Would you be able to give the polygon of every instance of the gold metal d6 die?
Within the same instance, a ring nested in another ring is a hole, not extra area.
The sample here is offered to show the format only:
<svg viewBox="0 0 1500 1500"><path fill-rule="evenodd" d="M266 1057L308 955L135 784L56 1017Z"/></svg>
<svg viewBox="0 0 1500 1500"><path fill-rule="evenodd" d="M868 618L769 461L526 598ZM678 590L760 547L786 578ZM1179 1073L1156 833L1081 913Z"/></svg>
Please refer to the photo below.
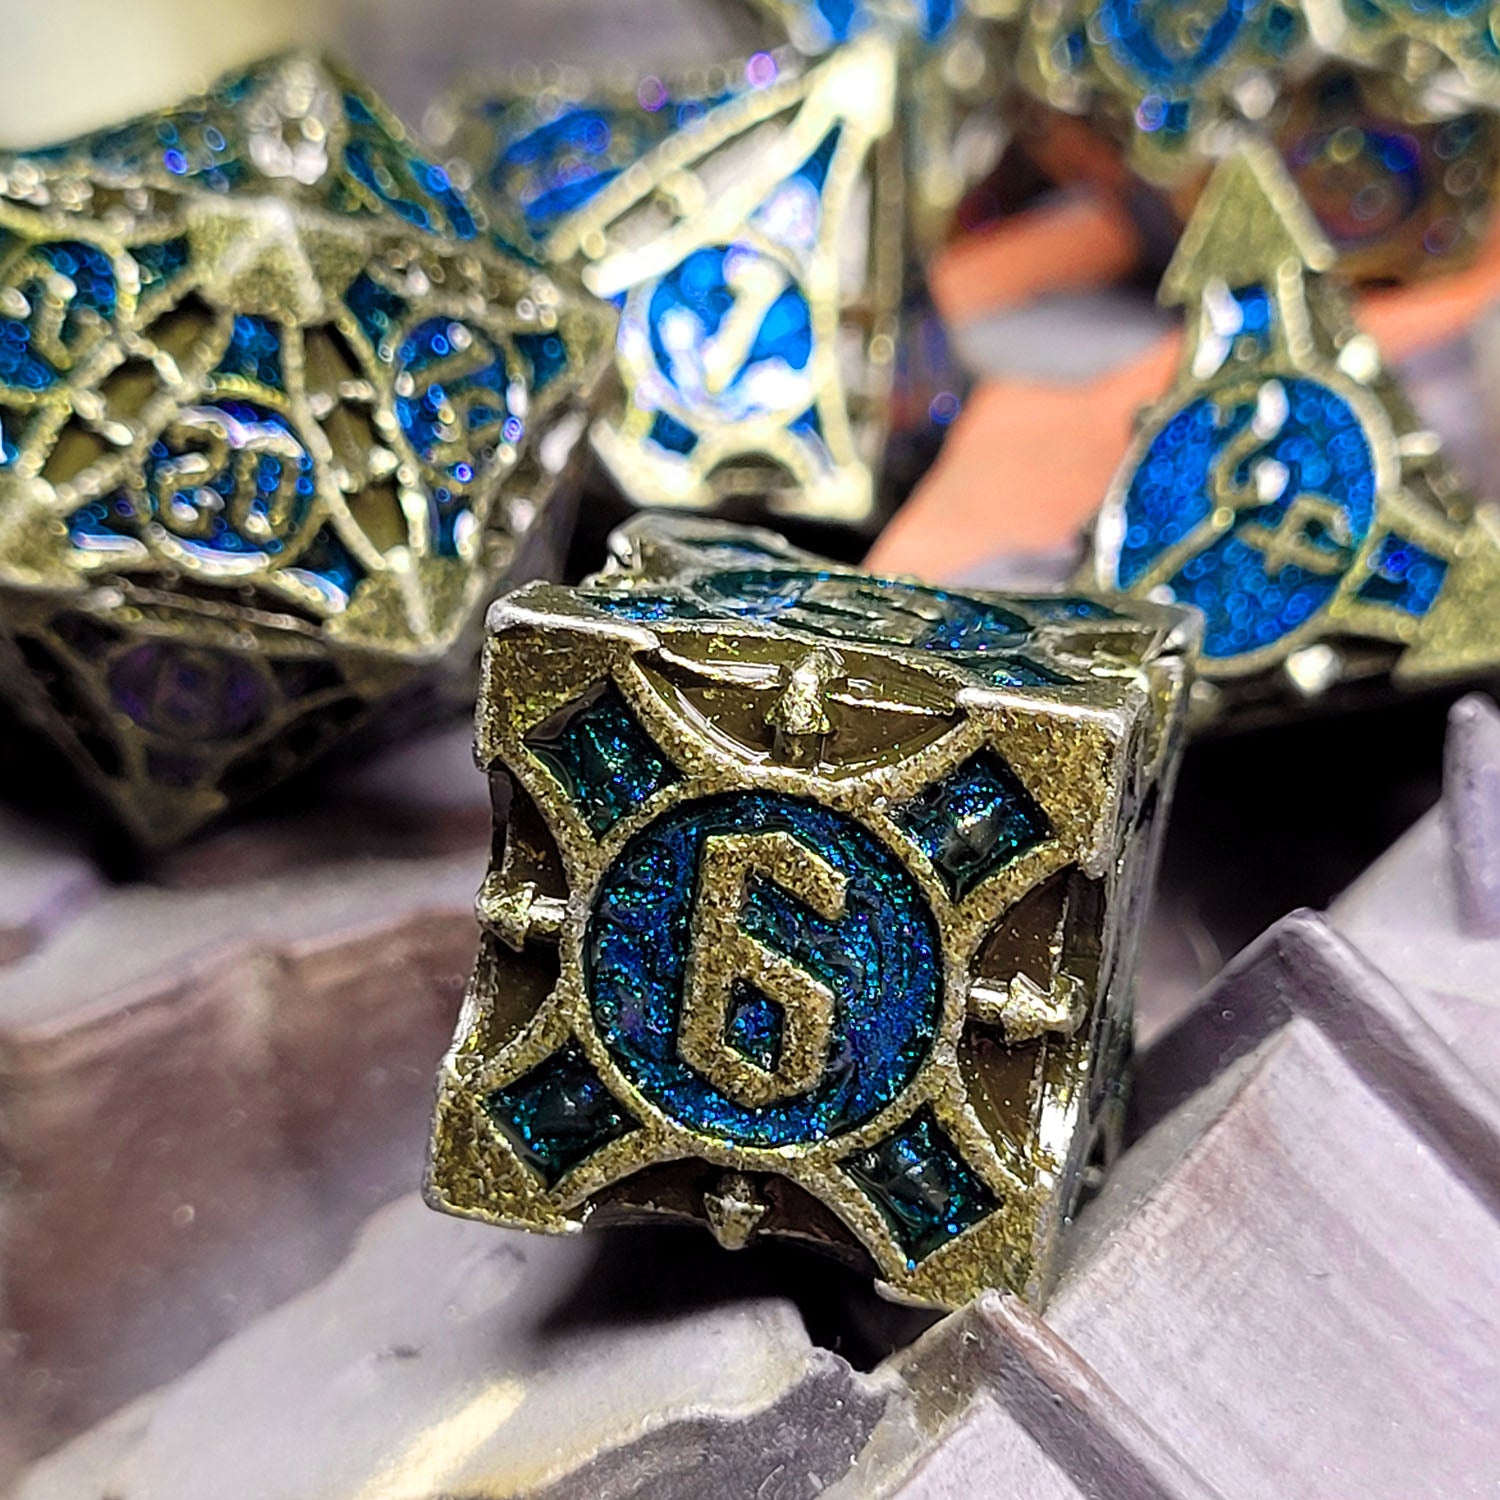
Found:
<svg viewBox="0 0 1500 1500"><path fill-rule="evenodd" d="M765 533L700 522L641 518L615 536L615 567L574 589L528 585L493 606L478 717L478 757L495 787L496 855L479 897L482 946L452 1050L443 1063L426 1192L434 1207L495 1223L553 1232L666 1213L700 1218L730 1247L762 1232L810 1238L871 1267L892 1296L948 1307L994 1285L1040 1300L1089 1164L1108 1157L1125 1088L1135 947L1173 769L1194 629L1186 613L1145 604L1107 608L1087 599L956 594L831 566Z"/></svg>
<svg viewBox="0 0 1500 1500"><path fill-rule="evenodd" d="M593 388L606 368L614 316L555 278L493 248L479 214L376 101L332 67L291 56L259 66L174 109L48 151L0 158L0 625L5 693L56 740L144 842L167 843L293 768L441 667L468 679L482 608L499 580L548 568Z"/></svg>

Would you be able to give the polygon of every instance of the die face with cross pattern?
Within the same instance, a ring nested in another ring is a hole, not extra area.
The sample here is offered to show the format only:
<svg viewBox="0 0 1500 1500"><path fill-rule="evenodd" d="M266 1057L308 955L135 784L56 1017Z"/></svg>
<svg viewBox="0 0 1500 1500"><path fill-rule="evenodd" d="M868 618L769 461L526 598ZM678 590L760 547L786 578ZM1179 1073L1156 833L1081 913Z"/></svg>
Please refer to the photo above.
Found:
<svg viewBox="0 0 1500 1500"><path fill-rule="evenodd" d="M1133 951L1175 763L1195 626L1187 613L1151 605L1104 606L1084 598L964 595L824 564L767 533L684 519L640 518L615 536L615 566L574 589L529 584L492 607L478 716L477 756L492 778L497 821L493 864L479 896L482 947L451 1051L443 1063L426 1190L435 1208L545 1232L668 1213L701 1218L730 1247L764 1232L821 1242L871 1268L893 1296L948 1307L994 1285L1040 1299L1053 1272L1059 1230L1118 1126L1128 1052Z"/></svg>

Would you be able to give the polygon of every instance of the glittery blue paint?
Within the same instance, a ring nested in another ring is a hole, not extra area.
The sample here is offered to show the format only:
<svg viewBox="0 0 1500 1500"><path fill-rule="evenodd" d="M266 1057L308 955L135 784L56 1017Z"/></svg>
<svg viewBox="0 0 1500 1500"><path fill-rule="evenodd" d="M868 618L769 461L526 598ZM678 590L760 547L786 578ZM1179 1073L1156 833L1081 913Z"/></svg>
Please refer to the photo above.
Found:
<svg viewBox="0 0 1500 1500"><path fill-rule="evenodd" d="M703 348L713 340L739 298L733 284L743 267L764 258L745 245L725 245L696 250L657 283L648 303L647 316L651 349L662 376L678 390L698 394L701 382L678 366L683 362L694 371L701 365ZM757 409L746 388L753 375L773 361L792 371L805 370L812 348L812 310L800 290L788 284L767 308L751 344L732 377L716 392L716 404L731 408L738 417Z"/></svg>
<svg viewBox="0 0 1500 1500"><path fill-rule="evenodd" d="M889 1138L846 1162L843 1168L873 1200L906 1255L909 1269L965 1230L999 1209L1001 1203L969 1166L926 1109Z"/></svg>
<svg viewBox="0 0 1500 1500"><path fill-rule="evenodd" d="M89 330L113 319L118 289L109 257L95 246L71 240L34 245L18 262L24 273L9 285L25 299L30 310L26 318L0 317L0 384L33 391L47 389L62 378ZM59 357L38 347L38 327L51 303L61 301L66 308L54 335L63 352Z"/></svg>
<svg viewBox="0 0 1500 1500"><path fill-rule="evenodd" d="M975 755L893 813L895 820L927 855L953 900L960 900L976 886L1052 835L1053 830L1045 813L1004 760L989 750Z"/></svg>
<svg viewBox="0 0 1500 1500"><path fill-rule="evenodd" d="M1190 31L1184 24L1184 12L1196 20L1207 7L1180 5L1177 0L1102 0L1095 13L1099 36L1117 60L1151 86L1180 90L1190 88L1224 60L1240 39L1255 0L1224 0L1216 12Z"/></svg>
<svg viewBox="0 0 1500 1500"><path fill-rule="evenodd" d="M1267 458L1285 466L1285 481L1276 500L1240 507L1230 530L1212 537L1205 526L1216 507L1211 485L1225 445L1249 427L1255 403L1247 399L1226 411L1211 397L1199 397L1173 415L1154 439L1130 481L1125 504L1125 534L1117 566L1117 585L1128 590L1160 554L1202 528L1203 543L1167 584L1178 602L1197 606L1206 615L1205 656L1224 660L1274 643L1327 605L1371 524L1375 498L1374 459L1356 413L1341 397L1317 382L1300 378L1283 381L1288 409L1284 423L1231 471L1217 475L1221 484L1250 485L1252 466ZM1290 563L1271 569L1266 556L1266 539L1284 525L1298 529L1307 547L1328 558L1325 572ZM1298 497L1316 496L1334 507L1344 534L1337 537L1291 513Z"/></svg>
<svg viewBox="0 0 1500 1500"><path fill-rule="evenodd" d="M253 315L239 314L234 318L230 340L216 373L242 377L279 390L283 389L280 330L267 319Z"/></svg>
<svg viewBox="0 0 1500 1500"><path fill-rule="evenodd" d="M1030 619L994 602L898 581L788 568L720 572L696 580L687 591L646 595L598 590L585 595L595 606L621 618L651 620L722 618L774 623L834 639L931 651L946 655L997 685L1016 687L1064 684L1075 679L1024 654L1035 638L1034 622L1057 618L1056 609L1084 611L1067 617L1081 619L1116 618L1106 607L1082 600L1015 600L1034 612ZM732 549L753 556L751 548Z"/></svg>
<svg viewBox="0 0 1500 1500"><path fill-rule="evenodd" d="M823 46L842 44L877 22L878 13L864 0L800 0L804 11L816 20L811 32ZM961 9L961 0L911 0L909 24L922 41L930 44L942 39L953 25Z"/></svg>
<svg viewBox="0 0 1500 1500"><path fill-rule="evenodd" d="M678 805L631 839L599 886L584 942L586 984L597 1031L633 1085L676 1121L725 1141L759 1148L822 1140L854 1128L893 1101L913 1078L933 1045L942 1008L942 963L937 925L913 879L892 852L851 819L805 800L776 794L743 791ZM752 880L742 911L746 933L800 965L835 995L833 1043L823 1076L810 1092L754 1109L723 1095L681 1060L676 1041L699 863L705 839L714 834L751 834L785 832L818 854L847 878L844 915L828 923L770 881Z"/></svg>
<svg viewBox="0 0 1500 1500"><path fill-rule="evenodd" d="M187 267L190 251L187 238L182 237L154 243L132 246L130 252L139 269L140 290L143 297L166 285Z"/></svg>
<svg viewBox="0 0 1500 1500"><path fill-rule="evenodd" d="M492 1092L483 1101L487 1113L522 1158L551 1187L567 1172L608 1143L634 1128L575 1042L571 1042L515 1082Z"/></svg>
<svg viewBox="0 0 1500 1500"><path fill-rule="evenodd" d="M601 836L654 793L679 778L674 768L666 761L612 683L602 684L534 729L526 737L525 743L577 802L583 817L596 836Z"/></svg>
<svg viewBox="0 0 1500 1500"><path fill-rule="evenodd" d="M1395 533L1382 538L1373 561L1371 575L1358 589L1356 597L1365 602L1383 604L1413 615L1424 615L1430 610L1440 591L1447 572L1448 562Z"/></svg>
<svg viewBox="0 0 1500 1500"><path fill-rule="evenodd" d="M515 345L530 366L529 390L534 397L555 379L566 372L568 365L566 350L561 338L555 334L536 334L522 333L514 336Z"/></svg>
<svg viewBox="0 0 1500 1500"><path fill-rule="evenodd" d="M344 292L344 300L379 358L388 363L396 356L393 337L409 306L404 299L362 271Z"/></svg>
<svg viewBox="0 0 1500 1500"><path fill-rule="evenodd" d="M749 984L736 982L726 1023L726 1040L745 1058L768 1072L774 1071L777 1066L783 1037L784 1017L780 1006Z"/></svg>
<svg viewBox="0 0 1500 1500"><path fill-rule="evenodd" d="M344 148L344 165L350 176L402 219L420 229L440 233L447 232L462 240L475 238L479 229L467 201L453 186L445 170L391 136L358 95L347 93L342 97L352 134Z"/></svg>
<svg viewBox="0 0 1500 1500"><path fill-rule="evenodd" d="M699 438L692 430L666 412L656 412L647 435L647 441L670 452L685 456L690 454L698 446Z"/></svg>
<svg viewBox="0 0 1500 1500"><path fill-rule="evenodd" d="M503 358L488 337L446 317L422 321L403 341L397 354L395 411L402 429L420 459L441 469L445 481L432 490L434 550L443 555L455 554L454 525L466 508L463 498L469 485L491 464L498 441L518 442L523 426L507 405L508 376Z"/></svg>
<svg viewBox="0 0 1500 1500"><path fill-rule="evenodd" d="M331 527L325 525L317 533L297 560L296 566L302 572L321 580L335 592L335 601L340 594L346 600L351 599L367 574L363 566L357 562L346 545Z"/></svg>
<svg viewBox="0 0 1500 1500"><path fill-rule="evenodd" d="M275 555L301 527L311 507L315 490L313 461L286 418L255 403L225 399L211 409L226 428L227 454L217 470L183 473L179 462L188 452L201 451L195 439L190 446L175 446L169 433L157 439L148 451L142 471L152 513L187 549L207 555ZM298 457L292 459L270 450L268 444L286 437L296 440ZM246 515L254 515L265 525L267 535L250 535L242 529ZM253 455L249 465L240 463L241 454ZM286 464L293 464L294 475L287 477ZM289 482L293 488L289 498L284 491Z"/></svg>

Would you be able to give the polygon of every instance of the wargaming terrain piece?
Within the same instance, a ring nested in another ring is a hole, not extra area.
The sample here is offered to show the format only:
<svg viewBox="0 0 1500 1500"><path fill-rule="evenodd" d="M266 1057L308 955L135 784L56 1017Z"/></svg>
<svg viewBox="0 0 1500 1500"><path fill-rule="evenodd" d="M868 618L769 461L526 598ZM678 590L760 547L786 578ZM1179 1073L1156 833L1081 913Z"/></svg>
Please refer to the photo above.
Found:
<svg viewBox="0 0 1500 1500"><path fill-rule="evenodd" d="M1500 658L1496 628L1500 581L1500 517L1475 506L1447 467L1437 437L1423 428L1386 371L1374 341L1356 330L1341 290L1324 275L1334 256L1270 148L1246 144L1217 170L1162 281L1161 300L1188 308L1187 337L1176 382L1146 414L1097 519L1088 576L1092 586L1199 607L1207 619L1197 688L1206 712L1276 712L1358 682L1415 685L1476 670Z"/></svg>
<svg viewBox="0 0 1500 1500"><path fill-rule="evenodd" d="M592 426L593 446L621 491L636 504L715 510L768 507L774 515L868 527L876 518L876 478L891 423L907 243L900 139L896 131L898 47L881 31L861 38L815 62L761 52L735 69L711 70L692 80L599 82L568 73L465 87L439 112L437 129L458 156L473 164L476 191L511 235L549 263L576 266L589 290L619 305L619 402Z"/></svg>
<svg viewBox="0 0 1500 1500"><path fill-rule="evenodd" d="M441 1084L428 1188L434 1206L503 1224L566 1232L588 1222L675 1212L703 1218L727 1247L765 1231L818 1240L871 1266L896 1296L950 1306L993 1284L1040 1299L1053 1275L1058 1234L1087 1176L1112 1151L1129 1045L1133 954L1173 767L1192 631L1187 615L1140 605L1118 612L1081 598L952 594L825 565L767 533L645 519L616 535L617 567L574 590L531 585L493 607L478 723L478 756L494 785L498 854L479 898L482 951Z"/></svg>
<svg viewBox="0 0 1500 1500"><path fill-rule="evenodd" d="M0 158L0 618L5 693L57 741L144 842L171 841L301 763L440 665L468 666L480 610L498 580L547 568L591 389L607 366L611 313L491 244L474 209L371 96L326 64L293 55L221 81L210 94L160 114L46 150Z"/></svg>

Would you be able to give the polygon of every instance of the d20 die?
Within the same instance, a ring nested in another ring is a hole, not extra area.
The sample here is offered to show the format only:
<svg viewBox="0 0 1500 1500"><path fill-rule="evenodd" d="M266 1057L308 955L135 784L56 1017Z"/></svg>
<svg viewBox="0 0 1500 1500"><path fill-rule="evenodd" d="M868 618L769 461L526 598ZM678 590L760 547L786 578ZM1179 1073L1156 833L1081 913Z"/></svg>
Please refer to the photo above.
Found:
<svg viewBox="0 0 1500 1500"><path fill-rule="evenodd" d="M263 64L174 109L43 151L0 157L0 652L5 694L48 732L145 842L168 842L299 764L397 695L454 666L468 687L483 608L498 582L547 568L596 384L608 368L612 312L492 244L476 211L373 98L333 68L295 55Z"/></svg>
<svg viewBox="0 0 1500 1500"><path fill-rule="evenodd" d="M616 536L616 566L575 589L528 585L492 607L478 722L478 757L493 779L497 825L494 865L479 894L483 947L441 1081L427 1188L433 1206L500 1224L552 1231L656 1213L698 1215L731 1247L758 1233L787 1233L827 1245L869 1264L894 1295L949 1306L993 1285L1041 1298L1053 1271L1059 1231L1116 1131L1128 1057L1135 939L1173 769L1194 628L1182 611L1071 598L956 594L831 566L763 533L699 522L641 519Z"/></svg>

